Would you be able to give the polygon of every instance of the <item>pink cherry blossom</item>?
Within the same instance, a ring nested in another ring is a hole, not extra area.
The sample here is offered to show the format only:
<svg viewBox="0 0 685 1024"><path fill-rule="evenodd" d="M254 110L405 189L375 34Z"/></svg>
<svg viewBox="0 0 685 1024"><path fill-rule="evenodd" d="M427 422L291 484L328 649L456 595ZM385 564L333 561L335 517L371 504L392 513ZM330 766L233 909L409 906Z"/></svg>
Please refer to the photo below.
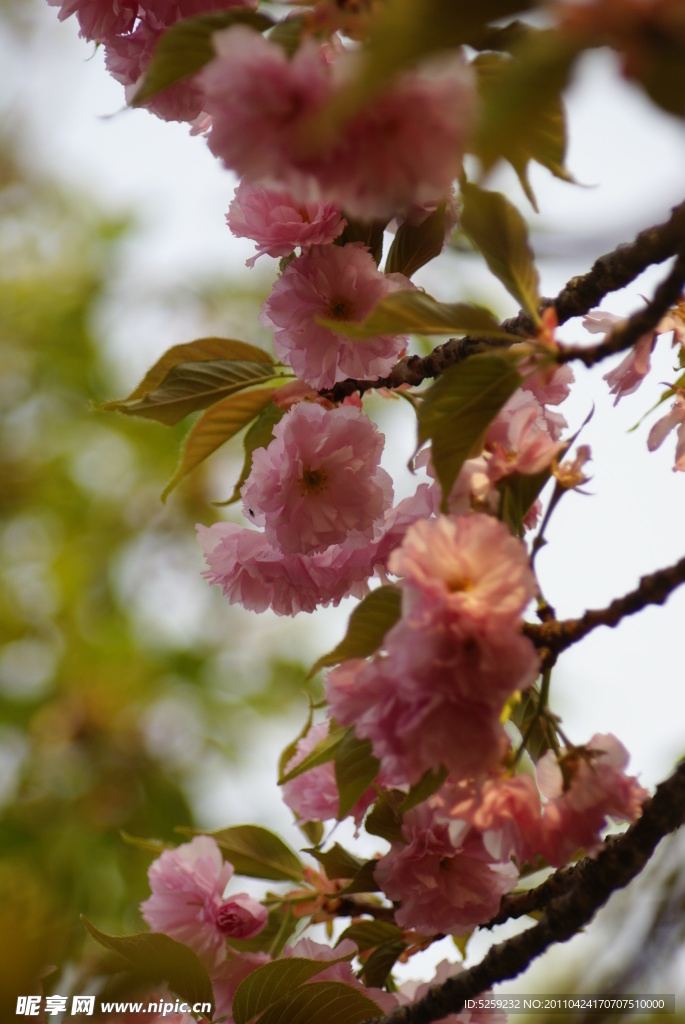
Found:
<svg viewBox="0 0 685 1024"><path fill-rule="evenodd" d="M324 196L335 196L347 212L363 219L390 218L413 207L434 202L437 197L447 194L461 167L461 161L475 112L476 94L472 70L458 57L436 62L400 76L389 86L372 98L350 118L332 143L313 153L310 167ZM336 63L337 89L345 88L346 80L357 74L357 55L348 53Z"/></svg>
<svg viewBox="0 0 685 1024"><path fill-rule="evenodd" d="M138 0L48 0L49 5L60 7L58 16L61 21L76 13L81 36L89 40L95 40L99 42L107 41L117 35L125 32L132 28L138 11Z"/></svg>
<svg viewBox="0 0 685 1024"><path fill-rule="evenodd" d="M625 774L630 755L613 734L596 734L583 749L571 755L567 754L561 765L550 750L538 761L537 770L538 787L548 799L544 807L542 825L541 852L549 864L562 865L581 848L590 856L600 848L602 830L607 827L608 820L633 822L639 815L642 805L650 794L638 784L637 778Z"/></svg>
<svg viewBox="0 0 685 1024"><path fill-rule="evenodd" d="M389 565L393 574L404 577L405 609L422 602L437 603L466 628L468 623L475 627L499 624L507 628L518 622L519 616L536 592L536 585L523 544L511 535L503 524L486 514L474 514L469 516L453 517L441 516L434 520L419 522L410 527L401 546L391 557Z"/></svg>
<svg viewBox="0 0 685 1024"><path fill-rule="evenodd" d="M306 40L290 58L280 46L247 27L238 25L213 34L213 46L218 56L196 76L205 94L205 108L212 117L212 126L208 141L211 151L223 160L224 164L251 182L270 183L297 190L298 197L305 198L310 194L310 175L306 166L299 165L296 157L298 132L312 114L321 109L331 93L331 80L325 53L313 40Z"/></svg>
<svg viewBox="0 0 685 1024"><path fill-rule="evenodd" d="M342 725L353 725L358 736L370 740L387 784L400 786L417 782L426 770L447 767L456 779L480 776L499 763L508 751L509 741L500 719L502 708L511 694L532 684L538 672L538 658L531 642L513 629L485 623L463 629L455 619L442 614L426 614L422 608L403 618L386 634L383 652L369 661L350 660L328 674L326 696L333 718Z"/></svg>
<svg viewBox="0 0 685 1024"><path fill-rule="evenodd" d="M497 913L502 895L511 890L518 879L518 873L513 864L494 859L485 847L482 835L465 821L451 816L449 787L445 787L433 796L404 815L402 827L403 842L393 842L389 853L379 860L374 873L377 882L389 900L400 902L394 917L401 927L416 929L429 934L442 932L460 935L487 921Z"/></svg>
<svg viewBox="0 0 685 1024"><path fill-rule="evenodd" d="M539 473L550 465L565 446L551 435L547 416L542 407L530 393L519 390L511 398L493 421L486 435L485 448L489 478L495 482L515 472L531 475ZM561 424L565 426L565 421L561 416Z"/></svg>
<svg viewBox="0 0 685 1024"><path fill-rule="evenodd" d="M677 428L677 441L674 471L685 471L685 393L677 392L676 399L668 413L654 424L650 431L647 442L649 451L654 451L659 448L665 439L672 430Z"/></svg>
<svg viewBox="0 0 685 1024"><path fill-rule="evenodd" d="M372 539L375 525L392 505L392 482L388 473L378 466L385 440L372 422L355 407L345 406L327 410L315 403L301 402L293 407L274 428L270 446L254 451L251 474L241 490L243 500L256 524L265 526L266 539L285 553L300 554L320 552L329 546L347 541L357 548Z"/></svg>
<svg viewBox="0 0 685 1024"><path fill-rule="evenodd" d="M660 328L641 337L620 363L603 377L610 386L610 393L615 395L614 406L624 397L635 392L639 387L650 369L651 355ZM616 325L625 323L625 318L600 310L593 310L583 318L583 326L591 333L610 333Z"/></svg>
<svg viewBox="0 0 685 1024"><path fill-rule="evenodd" d="M387 374L405 347L406 338L395 335L384 335L362 340L353 339L319 323L320 319L360 322L368 316L380 300L392 292L412 287L409 280L398 274L385 275L379 272L370 253L362 245L351 244L343 246L315 247L308 253L294 259L277 281L260 317L262 324L274 327L274 350L278 358L290 365L299 377L315 388L328 388L345 378L370 379Z"/></svg>
<svg viewBox="0 0 685 1024"><path fill-rule="evenodd" d="M209 528L198 525L196 531L210 569L204 575L210 582L220 585L228 602L241 604L248 610L263 611L270 607L278 615L294 615L302 611L310 612L320 605L337 604L346 596L363 597L368 591L367 581L374 571L384 572L391 552L401 541L410 524L432 513L434 504L429 488L424 483L410 496L388 511L377 525L373 541L366 546L334 545L322 552L311 555L286 555L267 541L263 533L227 522L217 523Z"/></svg>
<svg viewBox="0 0 685 1024"><path fill-rule="evenodd" d="M285 783L282 788L283 801L296 813L300 821L324 821L337 818L339 807L339 791L336 783L334 763L330 761L324 764L319 765ZM302 762L329 733L329 721L311 726L305 736L298 740L295 753L284 767L286 774ZM369 807L376 798L376 790L370 786L367 791L355 804L349 813L358 826Z"/></svg>
<svg viewBox="0 0 685 1024"><path fill-rule="evenodd" d="M145 920L152 930L162 932L189 946L198 954L211 961L225 945L225 937L217 923L217 914L223 902L223 893L233 874L233 866L223 861L220 849L210 836L197 836L191 842L163 852L150 866L148 874L152 895L140 905Z"/></svg>
<svg viewBox="0 0 685 1024"><path fill-rule="evenodd" d="M462 818L483 834L483 842L491 855L502 862L514 857L520 868L525 862L534 863L541 846L542 812L540 794L534 780L530 775L522 774L514 777L500 776L486 779L482 784L470 788L462 802L457 799L450 812L456 817Z"/></svg>
<svg viewBox="0 0 685 1024"><path fill-rule="evenodd" d="M572 368L567 363L559 367L549 367L526 377L521 385L522 389L531 392L541 406L561 404L570 394L570 386L576 381ZM521 373L525 372L522 366Z"/></svg>
<svg viewBox="0 0 685 1024"><path fill-rule="evenodd" d="M336 203L324 203L320 201L298 202L287 192L268 190L261 186L242 182L235 191L235 197L230 206L227 216L227 224L234 235L253 239L257 244L257 255L246 262L248 266L252 267L259 256L265 254L275 257L286 257L297 247L307 249L314 245L330 244L342 231L346 223L342 216L340 206Z"/></svg>

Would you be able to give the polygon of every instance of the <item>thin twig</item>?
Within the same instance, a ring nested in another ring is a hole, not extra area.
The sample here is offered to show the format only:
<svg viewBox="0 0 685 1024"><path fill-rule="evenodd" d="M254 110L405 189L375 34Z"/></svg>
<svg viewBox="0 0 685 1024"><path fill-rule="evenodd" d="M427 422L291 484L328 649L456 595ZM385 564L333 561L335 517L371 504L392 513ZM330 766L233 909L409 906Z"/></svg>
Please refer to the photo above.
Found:
<svg viewBox="0 0 685 1024"><path fill-rule="evenodd" d="M615 627L623 618L636 613L653 604L661 605L674 590L685 582L685 557L673 565L641 578L638 587L627 594L612 601L605 609L589 609L578 619L550 620L543 623L525 623L522 631L534 642L544 666L552 665L561 652L579 641L599 626Z"/></svg>

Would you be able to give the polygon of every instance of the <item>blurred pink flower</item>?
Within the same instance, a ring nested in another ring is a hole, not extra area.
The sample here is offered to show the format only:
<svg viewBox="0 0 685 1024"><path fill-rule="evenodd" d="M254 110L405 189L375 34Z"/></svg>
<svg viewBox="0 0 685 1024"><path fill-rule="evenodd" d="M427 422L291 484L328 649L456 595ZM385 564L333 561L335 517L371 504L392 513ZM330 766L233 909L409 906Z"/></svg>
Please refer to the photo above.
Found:
<svg viewBox="0 0 685 1024"><path fill-rule="evenodd" d="M237 953L234 949L229 949L226 958L216 965L210 974L215 1002L215 1018L222 1020L226 1024L234 1024L234 1019L231 1012L234 996L241 982L257 968L270 961L270 956L266 953L261 952L251 953Z"/></svg>
<svg viewBox="0 0 685 1024"><path fill-rule="evenodd" d="M287 192L268 190L261 186L242 182L237 188L227 216L228 227L235 236L253 239L257 244L257 255L246 262L251 268L259 256L265 254L275 257L286 257L297 247L307 249L314 245L330 243L342 232L346 222L343 218L338 204L318 201L298 202Z"/></svg>
<svg viewBox="0 0 685 1024"><path fill-rule="evenodd" d="M548 467L565 446L551 435L548 420L544 410L532 394L518 390L498 414L488 430L485 442L485 456L490 478L494 483L515 472L531 475L536 474ZM561 425L565 427L565 420L561 417Z"/></svg>
<svg viewBox="0 0 685 1024"><path fill-rule="evenodd" d="M674 471L685 471L685 393L677 392L676 399L668 413L654 424L650 431L647 442L649 451L654 451L659 448L665 439L672 430L677 428L677 441Z"/></svg>
<svg viewBox="0 0 685 1024"><path fill-rule="evenodd" d="M537 763L537 779L540 790L547 799L543 812L541 846L541 853L550 864L557 866L566 863L580 848L590 855L596 853L601 843L601 831L608 826L608 819L632 822L638 817L643 803L649 796L648 791L638 785L637 778L624 774L630 757L624 746L611 734L596 734L581 750L565 757L559 765L553 751L548 751Z"/></svg>
<svg viewBox="0 0 685 1024"><path fill-rule="evenodd" d="M258 902L242 893L224 902L223 893L233 874L233 866L224 861L216 841L208 836L197 836L191 842L163 852L151 865L148 872L152 895L140 905L143 917L153 931L162 932L187 945L211 964L217 961L228 937L245 938L256 934L265 926L267 912Z"/></svg>
<svg viewBox="0 0 685 1024"><path fill-rule="evenodd" d="M406 338L395 335L382 335L362 340L353 339L319 323L320 319L362 322L383 297L393 292L414 286L400 274L385 275L378 270L371 254L358 243L343 246L313 247L309 253L296 258L287 266L264 305L260 320L265 325L274 327L274 350L277 357L292 367L297 376L315 388L328 388L347 378L370 379L387 374L405 346Z"/></svg>
<svg viewBox="0 0 685 1024"><path fill-rule="evenodd" d="M61 21L76 13L78 19L81 36L89 40L104 42L119 34L126 32L133 26L139 7L138 0L48 0L49 5L60 7L58 16Z"/></svg>
<svg viewBox="0 0 685 1024"><path fill-rule="evenodd" d="M379 465L385 439L372 422L355 407L343 406L328 410L315 403L301 402L294 406L273 429L273 439L269 445L254 452L251 473L242 489L242 499L254 523L265 528L266 540L285 553L300 554L320 552L331 545L346 542L357 548L372 540L375 526L392 504L392 479Z"/></svg>
<svg viewBox="0 0 685 1024"><path fill-rule="evenodd" d="M483 834L483 841L489 853L498 860L506 861L513 857L520 868L526 861L532 864L540 851L542 810L540 796L535 780L528 774L520 774L514 777L504 776L489 778L477 786L472 787L462 803L458 801L451 807L451 813L458 818L462 818Z"/></svg>
<svg viewBox="0 0 685 1024"><path fill-rule="evenodd" d="M272 43L253 30L239 25L213 34L212 40L217 56L196 76L205 93L205 108L212 117L212 126L208 141L211 151L229 167L248 181L283 186L296 191L298 198L309 197L311 179L307 168L298 165L296 154L298 132L312 114L321 108L331 93L331 81L325 53L313 40L306 40L291 58L278 43Z"/></svg>

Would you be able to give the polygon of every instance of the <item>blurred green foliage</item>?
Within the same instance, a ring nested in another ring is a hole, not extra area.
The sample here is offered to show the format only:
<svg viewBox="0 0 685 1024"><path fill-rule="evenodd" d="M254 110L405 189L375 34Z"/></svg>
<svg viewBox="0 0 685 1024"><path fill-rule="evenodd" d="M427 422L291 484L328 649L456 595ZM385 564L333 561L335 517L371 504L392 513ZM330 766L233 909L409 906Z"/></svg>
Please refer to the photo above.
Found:
<svg viewBox="0 0 685 1024"><path fill-rule="evenodd" d="M158 497L173 470L182 431L94 411L92 403L111 396L117 371L92 325L116 275L118 249L132 225L103 218L81 197L66 196L49 184L31 179L11 161L11 146L5 146L0 171L0 360L3 368L0 389L0 544L5 581L0 597L0 959L0 1021L14 1014L15 995L35 991L38 977L50 966L71 962L82 978L95 969L98 955L80 926L79 912L114 934L140 926L135 906L146 894L146 854L122 842L120 831L174 842L173 827L196 824L187 794L213 769L227 769L263 713L278 712L303 694L305 670L296 660L277 656L257 673L244 648L226 645L236 635L249 644L256 620L234 612L200 579L201 557L193 537L193 522L211 520L207 475L200 472L163 508Z"/></svg>

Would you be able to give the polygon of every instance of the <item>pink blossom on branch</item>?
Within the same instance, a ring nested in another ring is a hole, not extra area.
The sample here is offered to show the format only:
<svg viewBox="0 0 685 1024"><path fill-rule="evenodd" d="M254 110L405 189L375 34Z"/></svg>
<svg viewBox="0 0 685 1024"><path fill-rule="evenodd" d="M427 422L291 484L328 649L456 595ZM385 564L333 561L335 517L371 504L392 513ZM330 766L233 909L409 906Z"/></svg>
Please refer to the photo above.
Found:
<svg viewBox="0 0 685 1024"><path fill-rule="evenodd" d="M251 268L260 255L266 254L275 257L288 256L297 247L304 249L333 242L343 230L346 222L337 203L316 201L298 202L286 191L268 190L261 186L242 182L235 191L235 197L230 206L227 216L228 227L235 236L253 239L257 244L257 255L246 262Z"/></svg>
<svg viewBox="0 0 685 1024"><path fill-rule="evenodd" d="M552 751L548 751L537 764L537 781L542 794L548 798L543 811L541 845L541 853L549 863L556 866L564 864L581 848L590 856L598 851L601 841L601 832L608 826L608 820L633 822L638 817L643 803L649 796L648 791L639 785L636 777L627 776L625 772L629 759L627 749L611 734L596 734L582 749L566 755L560 765Z"/></svg>
<svg viewBox="0 0 685 1024"><path fill-rule="evenodd" d="M335 545L321 552L308 555L288 555L271 545L262 532L222 521L209 528L198 525L196 531L210 569L204 574L210 582L220 585L229 603L238 603L250 610L260 612L270 608L278 615L295 615L302 611L311 612L319 606L336 605L346 596L363 597L368 591L367 581L375 569L386 570L389 554L401 541L409 524L433 512L433 499L426 484L419 486L416 493L388 511L378 524L373 541L365 546Z"/></svg>
<svg viewBox="0 0 685 1024"><path fill-rule="evenodd" d="M227 935L244 938L261 930L266 922L266 912L260 904L243 894L230 900L227 907L223 897L224 891L233 874L233 866L224 861L216 841L209 836L197 836L191 842L163 852L152 864L148 872L152 895L140 905L145 920L152 930L162 932L187 945L212 965L225 945Z"/></svg>
<svg viewBox="0 0 685 1024"><path fill-rule="evenodd" d="M292 367L298 377L315 388L328 388L347 378L370 379L387 374L406 346L406 337L386 335L360 340L352 339L318 322L322 319L361 322L368 316L381 299L393 292L412 287L408 279L399 274L385 275L379 272L370 253L361 244L315 247L309 253L293 259L277 281L260 317L262 324L274 327L274 350L277 357Z"/></svg>
<svg viewBox="0 0 685 1024"><path fill-rule="evenodd" d="M400 902L394 916L400 927L416 929L428 935L441 932L460 935L487 921L497 913L502 895L510 891L518 880L518 871L509 861L500 861L489 853L479 832L450 813L451 789L449 784L429 799L404 815L402 827L403 842L393 842L389 853L379 860L374 873L377 883L390 900Z"/></svg>
<svg viewBox="0 0 685 1024"><path fill-rule="evenodd" d="M274 438L268 446L254 452L251 474L241 490L243 500L255 524L265 526L266 540L285 553L300 554L320 552L331 545L346 542L357 548L372 540L375 526L392 504L392 480L379 465L384 439L372 422L355 407L343 406L329 410L315 403L301 402L294 406L273 429Z"/></svg>
<svg viewBox="0 0 685 1024"><path fill-rule="evenodd" d="M402 545L390 558L390 571L403 578L405 612L416 605L429 604L438 605L464 628L468 626L518 626L520 615L537 591L525 546L512 535L502 523L485 514L474 514L469 516L453 517L441 516L434 520L418 522L409 529Z"/></svg>

